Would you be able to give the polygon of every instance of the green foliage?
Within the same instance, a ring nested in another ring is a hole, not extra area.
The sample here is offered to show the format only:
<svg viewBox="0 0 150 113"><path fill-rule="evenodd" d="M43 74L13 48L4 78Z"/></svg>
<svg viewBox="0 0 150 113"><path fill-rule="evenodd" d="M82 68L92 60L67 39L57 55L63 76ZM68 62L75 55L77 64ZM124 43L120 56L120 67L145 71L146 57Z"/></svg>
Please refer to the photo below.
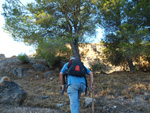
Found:
<svg viewBox="0 0 150 113"><path fill-rule="evenodd" d="M104 0L100 0L101 4L97 4L102 15L101 22L105 30L106 36L104 40L103 40L105 44L106 48L104 52L111 63L115 65L118 65L124 62L128 62L128 64L130 68L130 70L134 70L133 65L133 61L135 62L139 62L140 57L143 52L143 48L144 48L143 42L144 42L150 39L148 38L149 32L147 28L150 24L149 22L150 16L149 10L150 2L146 0L142 1L143 0L137 1L139 2L134 1L118 0L110 0L112 1ZM146 15L145 12L149 12Z"/></svg>
<svg viewBox="0 0 150 113"><path fill-rule="evenodd" d="M149 31L150 21L150 0L129 0L131 1L123 0L68 0L70 1L62 0L37 0L33 3L28 3L25 7L19 2L15 0L5 0L5 2L2 7L4 8L2 13L5 19L5 30L9 32L13 36L15 40L20 40L25 42L29 44L35 44L37 48L37 53L39 53L41 57L48 59L49 63L55 61L55 57L60 56L56 53L62 52L64 48L65 44L71 44L72 54L79 56L78 42L84 42L85 36L93 38L92 34L95 34L95 29L98 27L103 27L105 31L105 36L104 40L106 48L104 52L112 64L117 65L127 62L130 68L133 67L133 62L138 62L141 55L150 62L149 54L150 56L148 44L150 40L149 36L150 30ZM60 47L57 45L61 45Z"/></svg>
<svg viewBox="0 0 150 113"><path fill-rule="evenodd" d="M123 62L124 58L122 55L123 55L123 54L119 52L121 51L117 50L112 49L114 50L107 48L106 47L103 51L108 61L109 62L114 65L117 66L123 63L126 61Z"/></svg>
<svg viewBox="0 0 150 113"><path fill-rule="evenodd" d="M37 51L37 55L42 58L46 59L50 65L54 66L59 65L61 60L64 60L70 58L71 54L70 55L71 50L62 44L59 40L55 39L53 40L49 40L46 42L44 41L39 43L38 49L35 51Z"/></svg>
<svg viewBox="0 0 150 113"><path fill-rule="evenodd" d="M16 57L24 64L28 64L30 62L28 56L25 54L20 54Z"/></svg>
<svg viewBox="0 0 150 113"><path fill-rule="evenodd" d="M99 61L101 60L95 60L95 62L90 63L90 66L93 72L100 72L106 69L106 65L104 65L104 64Z"/></svg>
<svg viewBox="0 0 150 113"><path fill-rule="evenodd" d="M93 2L89 1L73 0L65 1L67 0L37 0L33 3L29 3L25 6L24 6L19 2L15 0L6 0L4 5L3 3L3 13L5 20L6 24L5 29L6 31L10 32L14 39L23 41L29 44L34 44L39 48L41 41L47 43L47 40L56 38L59 40L67 41L63 44L69 43L71 45L73 54L79 56L78 46L78 42L85 38L84 36L85 34L92 35L95 33L96 23L96 12L96 8L93 3Z"/></svg>
<svg viewBox="0 0 150 113"><path fill-rule="evenodd" d="M143 51L142 58L150 63L150 50L149 52L150 48L150 42L148 41L144 44Z"/></svg>

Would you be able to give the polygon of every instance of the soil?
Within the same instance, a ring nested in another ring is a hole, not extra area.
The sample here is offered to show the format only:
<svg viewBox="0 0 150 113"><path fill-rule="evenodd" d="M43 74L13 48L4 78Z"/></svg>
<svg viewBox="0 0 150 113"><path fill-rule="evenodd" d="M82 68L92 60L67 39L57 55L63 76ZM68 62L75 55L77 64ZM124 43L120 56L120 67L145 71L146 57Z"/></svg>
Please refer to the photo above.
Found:
<svg viewBox="0 0 150 113"><path fill-rule="evenodd" d="M0 105L0 113L63 113L61 112L60 111L48 108L44 108L32 107L20 107L8 105Z"/></svg>
<svg viewBox="0 0 150 113"><path fill-rule="evenodd" d="M150 111L150 77L150 73L148 72L114 72L110 74L94 73L95 93L95 105L94 107L95 113L149 113ZM66 93L63 95L61 95L60 83L59 78L59 72L56 72L55 74L48 77L43 77L42 73L37 73L30 76L25 77L21 78L10 76L11 80L12 80L19 84L28 94L27 98L21 106L4 105L0 105L0 113L68 113L70 112L69 103L69 99ZM80 108L80 113L91 113L92 107L91 105L85 107L85 103L84 98L85 98L84 93L81 97ZM88 91L88 95L85 97L91 97L91 93L90 89ZM87 76L88 81L89 81L89 77Z"/></svg>

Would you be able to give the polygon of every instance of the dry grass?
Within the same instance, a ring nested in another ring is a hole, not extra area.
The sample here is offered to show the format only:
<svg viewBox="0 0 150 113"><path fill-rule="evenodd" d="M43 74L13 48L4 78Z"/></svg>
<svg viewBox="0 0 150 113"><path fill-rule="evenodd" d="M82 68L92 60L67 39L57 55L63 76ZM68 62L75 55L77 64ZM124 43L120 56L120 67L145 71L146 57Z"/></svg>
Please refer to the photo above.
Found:
<svg viewBox="0 0 150 113"><path fill-rule="evenodd" d="M104 100L102 100L102 97L106 97L109 100L113 100L119 97L125 97L128 99L132 99L136 96L141 95L145 95L146 90L149 94L150 92L150 83L149 85L150 77L150 73L138 72L133 73L129 72L113 72L115 73L107 74L96 74L94 75L95 85L95 97L98 102L95 106L95 111L100 112L104 112L104 110L102 106L104 106L106 102L107 107L110 104L114 104L113 102L109 103ZM45 78L43 77L43 73L36 73L32 75L24 78L11 78L16 82L22 86L22 87L28 94L27 98L24 103L23 106L41 107L45 107L58 109L63 112L70 112L69 101L67 94L63 95L59 94L61 93L60 85L59 76L57 76L53 75L54 79L50 79L52 76ZM84 95L82 95L81 100L81 113L86 113L84 112L90 113L91 107L85 108L84 105ZM58 104L64 104L64 105L58 108L56 105ZM88 95L86 95L90 97L90 91L89 89ZM88 81L89 81L89 77L87 76ZM122 109L123 105L119 108ZM150 98L148 101L150 102ZM55 74L58 75L58 73ZM40 75L38 76L35 75Z"/></svg>

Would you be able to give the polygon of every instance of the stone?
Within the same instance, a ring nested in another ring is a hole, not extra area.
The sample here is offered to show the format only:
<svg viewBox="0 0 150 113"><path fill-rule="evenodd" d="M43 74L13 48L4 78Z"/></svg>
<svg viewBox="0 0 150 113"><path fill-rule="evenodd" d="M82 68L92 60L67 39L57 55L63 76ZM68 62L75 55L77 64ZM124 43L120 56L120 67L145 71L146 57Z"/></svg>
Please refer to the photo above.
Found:
<svg viewBox="0 0 150 113"><path fill-rule="evenodd" d="M0 60L5 59L5 55L4 54L0 54Z"/></svg>
<svg viewBox="0 0 150 113"><path fill-rule="evenodd" d="M52 75L56 72L52 71L48 71L44 73L44 77L47 77Z"/></svg>
<svg viewBox="0 0 150 113"><path fill-rule="evenodd" d="M92 98L88 97L83 98L85 99L85 107L88 107L92 105ZM95 102L96 102L95 98L94 101Z"/></svg>
<svg viewBox="0 0 150 113"><path fill-rule="evenodd" d="M2 85L0 87L0 104L4 104L17 105L22 105L25 99L26 99L27 93L16 83L12 81L4 81Z"/></svg>
<svg viewBox="0 0 150 113"><path fill-rule="evenodd" d="M44 65L40 63L35 63L37 64L33 64L33 68L37 71L39 72L43 72L49 68Z"/></svg>

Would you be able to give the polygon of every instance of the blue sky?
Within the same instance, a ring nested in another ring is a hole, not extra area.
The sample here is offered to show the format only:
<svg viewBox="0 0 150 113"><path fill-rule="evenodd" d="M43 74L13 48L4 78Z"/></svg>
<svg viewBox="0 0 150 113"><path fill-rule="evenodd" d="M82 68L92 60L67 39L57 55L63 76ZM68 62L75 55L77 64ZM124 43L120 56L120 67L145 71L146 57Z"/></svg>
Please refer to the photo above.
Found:
<svg viewBox="0 0 150 113"><path fill-rule="evenodd" d="M34 47L25 45L23 42L20 42L14 41L10 34L6 33L3 29L5 22L4 18L1 14L2 10L2 3L6 2L4 1L6 0L0 0L0 54L5 54L5 57L10 57L16 55L16 56L22 53L24 53L28 55L31 55L35 53L35 51ZM98 32L96 41L100 41L100 39L102 36L102 30L100 29L97 30ZM34 0L20 0L22 4L26 5L26 3L34 2Z"/></svg>

